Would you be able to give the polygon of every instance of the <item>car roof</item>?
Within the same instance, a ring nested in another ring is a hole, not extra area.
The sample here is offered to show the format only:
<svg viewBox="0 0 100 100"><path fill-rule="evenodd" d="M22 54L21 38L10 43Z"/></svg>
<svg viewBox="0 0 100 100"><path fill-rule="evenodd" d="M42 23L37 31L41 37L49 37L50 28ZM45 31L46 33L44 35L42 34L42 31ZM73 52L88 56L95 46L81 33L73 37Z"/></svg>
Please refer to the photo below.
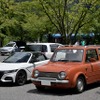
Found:
<svg viewBox="0 0 100 100"><path fill-rule="evenodd" d="M27 45L34 45L32 44L37 45L45 45L56 44L61 44L59 43L27 43Z"/></svg>
<svg viewBox="0 0 100 100"><path fill-rule="evenodd" d="M64 45L66 46L61 46L57 49L70 49L68 48L73 49L89 49L100 48L100 45L93 45L81 46L68 45Z"/></svg>

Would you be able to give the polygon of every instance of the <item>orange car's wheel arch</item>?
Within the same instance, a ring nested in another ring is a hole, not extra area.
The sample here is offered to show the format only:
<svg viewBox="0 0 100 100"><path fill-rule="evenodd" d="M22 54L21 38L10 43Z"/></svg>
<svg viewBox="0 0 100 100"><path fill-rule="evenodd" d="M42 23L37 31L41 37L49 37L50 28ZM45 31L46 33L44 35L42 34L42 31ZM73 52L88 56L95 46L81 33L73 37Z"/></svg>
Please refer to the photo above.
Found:
<svg viewBox="0 0 100 100"><path fill-rule="evenodd" d="M72 88L74 88L76 86L78 77L83 77L84 78L85 84L87 84L85 75L82 73L76 73L78 74L74 75L72 82Z"/></svg>

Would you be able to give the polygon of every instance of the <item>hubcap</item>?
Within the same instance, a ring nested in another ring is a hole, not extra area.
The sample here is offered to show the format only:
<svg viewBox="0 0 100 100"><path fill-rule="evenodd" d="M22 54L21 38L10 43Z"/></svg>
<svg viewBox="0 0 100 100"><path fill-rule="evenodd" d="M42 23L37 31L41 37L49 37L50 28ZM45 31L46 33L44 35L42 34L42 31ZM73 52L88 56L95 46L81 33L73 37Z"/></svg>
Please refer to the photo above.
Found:
<svg viewBox="0 0 100 100"><path fill-rule="evenodd" d="M26 79L26 75L23 73L19 73L17 80L19 85L23 85L24 84Z"/></svg>
<svg viewBox="0 0 100 100"><path fill-rule="evenodd" d="M80 80L78 80L77 86L79 91L81 91L79 92L83 91L84 87L83 82L80 78Z"/></svg>

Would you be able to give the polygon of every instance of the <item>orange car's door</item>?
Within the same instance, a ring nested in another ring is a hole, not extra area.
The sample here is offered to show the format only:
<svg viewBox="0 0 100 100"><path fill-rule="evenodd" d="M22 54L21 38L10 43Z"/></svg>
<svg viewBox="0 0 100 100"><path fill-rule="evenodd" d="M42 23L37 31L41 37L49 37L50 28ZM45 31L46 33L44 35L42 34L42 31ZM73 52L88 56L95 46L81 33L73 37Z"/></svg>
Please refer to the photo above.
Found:
<svg viewBox="0 0 100 100"><path fill-rule="evenodd" d="M93 62L91 63L92 73L93 76L92 76L96 82L97 81L100 80L100 61L95 61L97 62Z"/></svg>
<svg viewBox="0 0 100 100"><path fill-rule="evenodd" d="M100 63L97 53L96 49L88 49L86 52L86 61L88 68L87 66L87 70L86 74L88 78L88 82L90 83L100 80Z"/></svg>
<svg viewBox="0 0 100 100"><path fill-rule="evenodd" d="M85 66L85 73L87 81L87 83L91 83L95 82L95 76L93 70L94 63L93 65L90 63L86 63Z"/></svg>

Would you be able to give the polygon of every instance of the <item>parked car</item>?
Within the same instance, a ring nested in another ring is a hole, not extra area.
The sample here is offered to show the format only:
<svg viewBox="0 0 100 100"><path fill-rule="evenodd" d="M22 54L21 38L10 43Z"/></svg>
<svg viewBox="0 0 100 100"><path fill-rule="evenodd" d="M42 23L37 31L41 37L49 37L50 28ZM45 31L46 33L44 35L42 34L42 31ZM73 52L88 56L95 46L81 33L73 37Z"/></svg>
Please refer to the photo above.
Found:
<svg viewBox="0 0 100 100"><path fill-rule="evenodd" d="M40 65L44 65L45 64L49 62L47 61L49 61L45 55L39 52L32 52L34 53L30 52L18 52L14 53L14 54L10 56L1 63L0 64L0 81L3 82L12 82L18 84L16 85L21 85L26 84L24 83L28 80L30 80L33 68L34 68Z"/></svg>
<svg viewBox="0 0 100 100"><path fill-rule="evenodd" d="M13 41L11 42L10 42L4 46L5 47L0 48L0 53L3 57L3 55L8 55L12 54L16 52L18 52L25 48L26 43L22 41Z"/></svg>
<svg viewBox="0 0 100 100"><path fill-rule="evenodd" d="M25 50L28 51L40 51L44 53L47 57L47 58L51 58L52 54L53 54L54 50L60 46L62 46L62 44L58 43L27 43L26 48Z"/></svg>
<svg viewBox="0 0 100 100"><path fill-rule="evenodd" d="M56 50L51 58L49 63L45 65L35 68L33 71L31 80L38 90L44 89L45 87L54 88L60 88L64 89L69 88L76 88L74 89L78 92L76 93L80 93L84 91L86 85L89 84L100 81L100 46L71 46L67 47L65 46L57 49Z"/></svg>

